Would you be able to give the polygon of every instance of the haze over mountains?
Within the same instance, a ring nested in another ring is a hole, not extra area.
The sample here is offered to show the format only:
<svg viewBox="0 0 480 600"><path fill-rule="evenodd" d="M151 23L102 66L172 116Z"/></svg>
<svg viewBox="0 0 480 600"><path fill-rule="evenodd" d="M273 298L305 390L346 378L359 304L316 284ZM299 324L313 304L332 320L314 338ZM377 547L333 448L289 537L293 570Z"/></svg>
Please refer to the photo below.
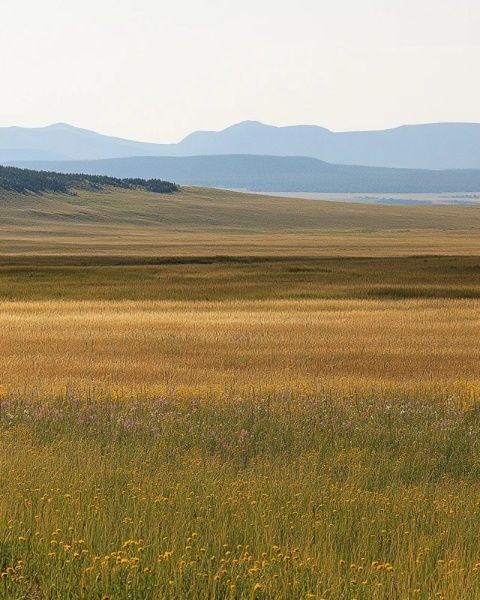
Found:
<svg viewBox="0 0 480 600"><path fill-rule="evenodd" d="M308 157L316 158L330 163L367 166L422 169L480 169L480 124L468 123L444 123L420 125L409 125L387 130L355 132L333 132L321 127L307 125L276 127L252 121L245 121L218 132L195 132L176 144L159 144L138 142L107 136L61 123L41 128L26 128L14 127L0 128L0 162L5 164L21 161L43 161L88 160L145 156L192 156L237 154Z"/></svg>
<svg viewBox="0 0 480 600"><path fill-rule="evenodd" d="M161 179L184 185L231 188L265 192L380 193L421 193L480 192L480 124L454 123L406 126L382 131L335 133L323 128L314 126L275 127L248 120L218 132L195 132L177 144L161 144L145 143L106 136L65 124L58 124L42 128L0 128L0 163L36 170L130 178Z"/></svg>
<svg viewBox="0 0 480 600"><path fill-rule="evenodd" d="M330 164L314 158L253 155L216 155L212 156L173 157L137 157L83 161L54 161L17 163L21 166L39 170L49 170L61 173L81 173L122 178L163 179L183 185L206 187L218 187L266 192L383 193L421 193L480 192L480 169L460 170L421 170L355 166Z"/></svg>

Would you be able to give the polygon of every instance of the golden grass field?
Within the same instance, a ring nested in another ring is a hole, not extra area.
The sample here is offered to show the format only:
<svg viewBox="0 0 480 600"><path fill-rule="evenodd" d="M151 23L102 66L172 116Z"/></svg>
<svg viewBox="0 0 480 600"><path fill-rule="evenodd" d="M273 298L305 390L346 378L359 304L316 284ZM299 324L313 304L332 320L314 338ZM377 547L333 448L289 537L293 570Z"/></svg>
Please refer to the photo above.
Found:
<svg viewBox="0 0 480 600"><path fill-rule="evenodd" d="M245 196L223 192L187 190L176 197L157 200L163 207L135 209L136 194L129 196L131 216L126 218L127 195L98 194L87 211L84 197L8 197L0 226L0 598L39 600L116 599L180 599L471 600L480 597L480 249L478 245L479 207L370 207ZM78 224L79 205L83 206L85 223Z"/></svg>
<svg viewBox="0 0 480 600"><path fill-rule="evenodd" d="M319 390L338 384L354 390L373 387L447 388L458 386L467 388L480 382L480 323L479 300L410 299L406 300L305 300L200 302L110 301L54 301L4 302L0 304L0 329L2 333L2 354L0 358L0 378L4 388L14 392L20 388L60 393L69 386L103 393L115 387L134 393L139 390L150 393L175 394L176 388L193 395L212 389L230 394L268 393L285 394Z"/></svg>

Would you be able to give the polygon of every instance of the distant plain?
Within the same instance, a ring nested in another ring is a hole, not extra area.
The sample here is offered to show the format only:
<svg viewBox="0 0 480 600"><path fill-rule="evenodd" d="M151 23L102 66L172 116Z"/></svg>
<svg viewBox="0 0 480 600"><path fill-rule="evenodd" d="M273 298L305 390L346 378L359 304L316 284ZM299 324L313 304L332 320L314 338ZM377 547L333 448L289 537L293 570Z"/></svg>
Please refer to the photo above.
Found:
<svg viewBox="0 0 480 600"><path fill-rule="evenodd" d="M480 203L480 192L452 193L440 193L436 194L428 193L408 193L402 194L386 193L326 193L304 192L269 192L269 196L274 196L290 198L299 198L313 200L321 200L342 202L387 205L436 205L440 204L445 205L474 205ZM236 190L246 193L255 193L245 190Z"/></svg>

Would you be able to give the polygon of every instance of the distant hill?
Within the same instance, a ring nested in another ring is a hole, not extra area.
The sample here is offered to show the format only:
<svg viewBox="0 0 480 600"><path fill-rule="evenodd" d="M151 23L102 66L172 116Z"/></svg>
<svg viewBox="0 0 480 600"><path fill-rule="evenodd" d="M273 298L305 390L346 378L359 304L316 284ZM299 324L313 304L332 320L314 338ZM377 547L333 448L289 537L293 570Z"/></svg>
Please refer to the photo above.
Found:
<svg viewBox="0 0 480 600"><path fill-rule="evenodd" d="M18 127L0 128L0 162L42 160L87 160L141 156L193 156L239 154L282 156L303 156L317 158L330 163L405 168L438 169L455 169L480 168L480 124L470 123L443 123L419 125L408 125L386 130L350 132L333 132L322 127L307 125L276 127L252 121L245 121L218 132L206 131L195 132L176 144L162 144L144 143L107 136L61 123L42 128L22 128Z"/></svg>
<svg viewBox="0 0 480 600"><path fill-rule="evenodd" d="M12 127L0 128L0 160L4 163L19 160L60 160L83 159L112 158L139 155L156 155L162 152L162 145L137 142L109 136L105 136L89 130L77 128L63 123L58 123L47 127L37 128Z"/></svg>
<svg viewBox="0 0 480 600"><path fill-rule="evenodd" d="M306 125L283 127L275 127L256 122L247 121L228 128L220 132L197 132L184 139L179 145L183 154L195 155L220 154L254 154L284 156L304 156L317 158L332 163L353 165L432 169L451 169L480 168L480 124L447 123L404 126L388 130L356 132L333 132L322 127Z"/></svg>
<svg viewBox="0 0 480 600"><path fill-rule="evenodd" d="M214 189L182 187L178 194L156 195L140 190L81 190L74 194L9 194L4 198L0 191L0 263L12 265L17 259L22 264L89 264L107 259L105 264L140 263L148 256L154 263L170 256L172 264L190 257L209 257L215 261L219 257L344 256L386 256L446 254L480 256L480 208L476 206L376 206L338 202L272 197ZM472 261L467 277L478 279L478 260ZM141 287L144 274L139 270L130 275ZM186 286L195 286L186 271L183 279ZM69 283L74 289L78 281L73 276ZM325 269L327 279L331 270ZM422 263L421 269L429 267Z"/></svg>
<svg viewBox="0 0 480 600"><path fill-rule="evenodd" d="M177 157L140 157L89 161L45 162L31 162L18 164L31 169L55 171L63 173L83 173L121 178L159 179L178 182L180 184L207 187L218 187L267 192L296 192L359 193L431 193L454 192L480 192L480 170L448 170L440 171L384 168L357 166L333 165L313 158L240 155Z"/></svg>
<svg viewBox="0 0 480 600"><path fill-rule="evenodd" d="M39 171L0 166L0 190L21 193L44 193L49 192L66 193L76 190L98 190L104 188L140 189L158 193L172 193L180 189L175 184L157 179L144 180L137 178L124 179L98 175L78 174L63 174L56 172Z"/></svg>

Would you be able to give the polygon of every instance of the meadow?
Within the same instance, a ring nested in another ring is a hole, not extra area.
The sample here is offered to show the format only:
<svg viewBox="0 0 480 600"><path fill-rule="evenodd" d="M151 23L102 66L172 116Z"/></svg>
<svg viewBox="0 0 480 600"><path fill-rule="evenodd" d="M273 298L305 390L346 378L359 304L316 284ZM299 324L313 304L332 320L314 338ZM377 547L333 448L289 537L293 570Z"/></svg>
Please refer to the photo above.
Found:
<svg viewBox="0 0 480 600"><path fill-rule="evenodd" d="M91 192L82 190L73 195L57 194L34 195L2 194L1 201L2 217L0 221L0 262L52 260L59 257L64 261L101 259L107 257L122 262L128 257L139 260L164 258L233 257L318 257L442 255L480 256L480 212L476 206L382 206L264 196L211 189L183 188L178 194L164 195L142 191L120 190Z"/></svg>
<svg viewBox="0 0 480 600"><path fill-rule="evenodd" d="M478 209L467 207L371 207L306 203L314 249L310 251L296 211L284 200L263 199L266 218L251 234L262 241L254 247L245 222L245 240L237 230L233 247L228 236L238 218L225 211L224 223L205 226L211 245L194 254L198 234L184 223L177 254L169 249L166 223L104 224L103 228L134 227L136 240L144 236L148 252L117 233L118 252L73 235L75 219L56 209L59 245L43 246L51 215L30 212L34 198L11 199L2 224L0 275L0 597L8 599L297 599L353 600L428 599L469 600L480 597L480 251L476 253ZM270 209L291 211L280 232ZM102 227L98 209L88 221L100 240ZM50 197L40 202L78 203L82 197ZM189 206L194 204L194 191L186 191ZM113 210L114 202L107 195L101 200ZM372 231L365 232L363 219L371 221ZM423 221L438 208L425 230ZM24 215L13 209L23 201ZM350 239L349 252L339 241Z"/></svg>

